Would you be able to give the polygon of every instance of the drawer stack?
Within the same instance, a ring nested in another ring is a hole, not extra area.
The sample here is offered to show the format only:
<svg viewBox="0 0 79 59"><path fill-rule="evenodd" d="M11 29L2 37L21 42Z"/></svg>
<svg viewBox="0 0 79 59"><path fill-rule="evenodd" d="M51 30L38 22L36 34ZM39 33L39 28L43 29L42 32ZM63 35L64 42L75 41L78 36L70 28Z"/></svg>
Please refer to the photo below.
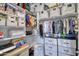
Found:
<svg viewBox="0 0 79 59"><path fill-rule="evenodd" d="M43 41L44 39L39 36L35 36L35 40L34 38L35 42L34 49L34 56L44 56L44 42ZM36 40L36 38L37 38L37 39Z"/></svg>
<svg viewBox="0 0 79 59"><path fill-rule="evenodd" d="M45 55L48 56L57 56L57 39L53 38L45 38Z"/></svg>
<svg viewBox="0 0 79 59"><path fill-rule="evenodd" d="M58 39L58 55L61 56L65 56L63 55L70 56L75 56L76 55L75 51L76 53L76 40L63 39Z"/></svg>

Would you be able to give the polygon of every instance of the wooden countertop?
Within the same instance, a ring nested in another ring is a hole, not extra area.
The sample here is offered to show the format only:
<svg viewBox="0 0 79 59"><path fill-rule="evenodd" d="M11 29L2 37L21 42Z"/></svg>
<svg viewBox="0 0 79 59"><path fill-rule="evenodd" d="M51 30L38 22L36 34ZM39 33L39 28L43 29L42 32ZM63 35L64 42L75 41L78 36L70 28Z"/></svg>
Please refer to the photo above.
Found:
<svg viewBox="0 0 79 59"><path fill-rule="evenodd" d="M26 44L24 45L19 48L15 49L12 51L5 54L4 56L16 56L23 52L23 50L24 52L26 48L27 50L29 46L30 45Z"/></svg>

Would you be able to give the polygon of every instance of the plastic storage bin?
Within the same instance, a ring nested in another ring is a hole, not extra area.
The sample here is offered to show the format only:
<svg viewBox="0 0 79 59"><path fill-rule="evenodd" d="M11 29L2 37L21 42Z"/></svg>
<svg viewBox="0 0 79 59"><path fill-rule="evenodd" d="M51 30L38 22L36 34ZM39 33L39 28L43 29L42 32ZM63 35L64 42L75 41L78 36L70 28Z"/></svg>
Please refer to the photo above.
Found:
<svg viewBox="0 0 79 59"><path fill-rule="evenodd" d="M50 9L50 18L53 17L61 16L60 15L60 9L57 7Z"/></svg>
<svg viewBox="0 0 79 59"><path fill-rule="evenodd" d="M1 17L0 18L0 25L5 25L6 19Z"/></svg>
<svg viewBox="0 0 79 59"><path fill-rule="evenodd" d="M48 18L48 12L46 11L41 11L40 14L40 19Z"/></svg>
<svg viewBox="0 0 79 59"><path fill-rule="evenodd" d="M25 27L25 20L23 18L19 18L18 21L19 27Z"/></svg>
<svg viewBox="0 0 79 59"><path fill-rule="evenodd" d="M67 3L63 5L62 8L62 15L71 14L76 13L76 9L75 6L76 8L75 3Z"/></svg>
<svg viewBox="0 0 79 59"><path fill-rule="evenodd" d="M12 16L8 15L7 24L7 26L10 26L17 27L17 21L15 16Z"/></svg>

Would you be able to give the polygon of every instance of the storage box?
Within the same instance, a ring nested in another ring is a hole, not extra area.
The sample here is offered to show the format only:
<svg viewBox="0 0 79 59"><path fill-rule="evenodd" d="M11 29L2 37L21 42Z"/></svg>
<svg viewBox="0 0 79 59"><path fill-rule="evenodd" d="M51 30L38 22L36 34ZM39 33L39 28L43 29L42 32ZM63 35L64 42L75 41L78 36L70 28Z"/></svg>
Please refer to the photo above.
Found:
<svg viewBox="0 0 79 59"><path fill-rule="evenodd" d="M76 9L75 6L76 8L75 3L67 3L63 5L62 8L62 15L71 14L72 14L76 13Z"/></svg>
<svg viewBox="0 0 79 59"><path fill-rule="evenodd" d="M0 18L0 25L5 25L6 19L1 17Z"/></svg>
<svg viewBox="0 0 79 59"><path fill-rule="evenodd" d="M44 9L44 4L39 4L41 3L38 4L37 2L36 4L32 4L30 11L33 12L37 12L45 10Z"/></svg>
<svg viewBox="0 0 79 59"><path fill-rule="evenodd" d="M41 11L40 14L40 19L48 18L49 16L47 11Z"/></svg>
<svg viewBox="0 0 79 59"><path fill-rule="evenodd" d="M25 27L25 20L23 18L19 18L18 21L19 27Z"/></svg>
<svg viewBox="0 0 79 59"><path fill-rule="evenodd" d="M4 8L0 6L0 13L4 13Z"/></svg>
<svg viewBox="0 0 79 59"><path fill-rule="evenodd" d="M7 21L7 26L12 26L17 27L17 22L16 17L12 16L9 15Z"/></svg>
<svg viewBox="0 0 79 59"><path fill-rule="evenodd" d="M0 3L0 13L4 13L5 9L5 3Z"/></svg>
<svg viewBox="0 0 79 59"><path fill-rule="evenodd" d="M53 17L61 16L60 15L60 9L57 7L53 8L51 8L50 11L50 18Z"/></svg>
<svg viewBox="0 0 79 59"><path fill-rule="evenodd" d="M77 10L79 15L79 2L77 5Z"/></svg>

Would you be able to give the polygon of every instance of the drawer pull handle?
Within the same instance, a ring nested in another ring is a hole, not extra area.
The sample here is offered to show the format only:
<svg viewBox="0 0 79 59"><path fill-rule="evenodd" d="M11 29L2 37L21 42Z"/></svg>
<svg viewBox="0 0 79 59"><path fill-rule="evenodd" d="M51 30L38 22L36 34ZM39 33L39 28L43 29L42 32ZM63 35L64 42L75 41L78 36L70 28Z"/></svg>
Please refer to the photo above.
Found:
<svg viewBox="0 0 79 59"><path fill-rule="evenodd" d="M52 55L52 53L48 53L51 55Z"/></svg>
<svg viewBox="0 0 79 59"><path fill-rule="evenodd" d="M64 51L69 52L68 50L64 50Z"/></svg>
<svg viewBox="0 0 79 59"><path fill-rule="evenodd" d="M14 23L14 21L10 21L13 23Z"/></svg>
<svg viewBox="0 0 79 59"><path fill-rule="evenodd" d="M49 42L52 42L52 40L49 40Z"/></svg>
<svg viewBox="0 0 79 59"><path fill-rule="evenodd" d="M65 42L64 42L64 44L70 44Z"/></svg>
<svg viewBox="0 0 79 59"><path fill-rule="evenodd" d="M10 17L13 18L14 20L14 17Z"/></svg>
<svg viewBox="0 0 79 59"><path fill-rule="evenodd" d="M51 48L53 47L48 47Z"/></svg>

